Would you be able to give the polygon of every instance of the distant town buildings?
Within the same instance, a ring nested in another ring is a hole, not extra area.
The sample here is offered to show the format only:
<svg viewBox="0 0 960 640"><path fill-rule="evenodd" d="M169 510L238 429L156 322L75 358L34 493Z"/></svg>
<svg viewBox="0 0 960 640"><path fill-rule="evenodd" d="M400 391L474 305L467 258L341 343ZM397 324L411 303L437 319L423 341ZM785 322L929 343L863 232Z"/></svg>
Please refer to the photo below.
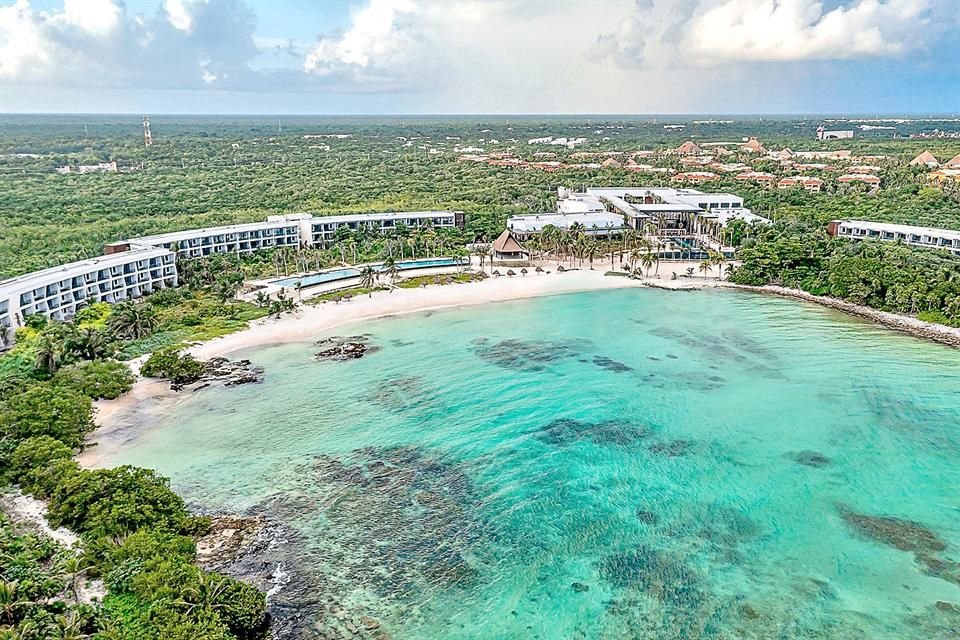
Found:
<svg viewBox="0 0 960 640"><path fill-rule="evenodd" d="M98 173L118 173L118 167L116 161L104 162L93 165L78 165L75 170L68 166L56 167L56 173L63 174L77 173L81 174Z"/></svg>
<svg viewBox="0 0 960 640"><path fill-rule="evenodd" d="M826 130L823 126L819 126L816 132L816 136L817 140L848 139L854 138L854 130Z"/></svg>

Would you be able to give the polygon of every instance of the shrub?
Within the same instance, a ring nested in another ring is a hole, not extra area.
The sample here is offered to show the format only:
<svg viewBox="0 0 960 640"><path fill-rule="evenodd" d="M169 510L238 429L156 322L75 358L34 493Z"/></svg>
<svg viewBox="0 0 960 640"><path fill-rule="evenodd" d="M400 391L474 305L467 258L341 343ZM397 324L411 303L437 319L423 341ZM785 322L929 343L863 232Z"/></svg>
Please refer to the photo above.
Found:
<svg viewBox="0 0 960 640"><path fill-rule="evenodd" d="M20 484L25 491L42 495L46 478L46 472L51 463L62 460L70 460L73 454L73 450L60 441L45 435L26 439L19 444L10 457L9 471L10 479Z"/></svg>
<svg viewBox="0 0 960 640"><path fill-rule="evenodd" d="M79 391L66 387L43 383L33 385L22 393L8 398L0 405L0 439L24 440L36 436L49 436L64 443L67 447L76 448L81 447L85 436L95 428L93 421L93 410L90 398Z"/></svg>
<svg viewBox="0 0 960 640"><path fill-rule="evenodd" d="M188 354L182 354L176 349L164 349L150 355L141 368L141 374L147 377L155 377L166 378L176 384L188 384L197 380L204 374L204 364Z"/></svg>
<svg viewBox="0 0 960 640"><path fill-rule="evenodd" d="M55 526L66 526L79 533L94 537L120 538L146 528L178 533L191 522L182 499L169 488L169 481L152 470L126 466L112 469L82 470L66 478L51 492L48 519Z"/></svg>
<svg viewBox="0 0 960 640"><path fill-rule="evenodd" d="M95 360L82 362L64 367L57 372L53 379L54 384L72 388L94 399L114 399L130 390L135 380L134 376L127 365L114 361Z"/></svg>

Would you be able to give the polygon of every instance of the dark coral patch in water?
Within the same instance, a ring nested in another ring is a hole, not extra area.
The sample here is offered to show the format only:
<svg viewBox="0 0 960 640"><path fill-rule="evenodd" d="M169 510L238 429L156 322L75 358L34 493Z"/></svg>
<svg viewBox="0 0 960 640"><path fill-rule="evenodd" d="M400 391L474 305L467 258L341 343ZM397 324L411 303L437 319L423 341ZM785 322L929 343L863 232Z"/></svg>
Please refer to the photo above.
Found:
<svg viewBox="0 0 960 640"><path fill-rule="evenodd" d="M861 536L904 551L927 554L938 553L946 549L946 545L935 532L916 522L895 517L885 516L875 516L858 513L843 507L839 507L841 516L845 523L856 533Z"/></svg>
<svg viewBox="0 0 960 640"><path fill-rule="evenodd" d="M544 370L546 366L577 355L578 351L576 345L564 343L547 341L527 341L516 339L506 339L492 344L488 343L476 344L474 350L479 357L490 363L510 370L535 372Z"/></svg>
<svg viewBox="0 0 960 640"><path fill-rule="evenodd" d="M947 548L946 543L933 531L921 524L910 520L888 516L876 516L857 513L842 505L837 506L843 520L857 535L900 550L913 553L916 561L922 565L926 574L960 585L960 563L939 557Z"/></svg>
<svg viewBox="0 0 960 640"><path fill-rule="evenodd" d="M647 448L652 454L668 457L676 457L683 456L691 452L693 448L693 442L686 440L669 440L671 441L660 442L652 444Z"/></svg>
<svg viewBox="0 0 960 640"><path fill-rule="evenodd" d="M599 367L616 373L629 372L633 368L621 362L620 362L604 356L595 356L593 359L593 363Z"/></svg>
<svg viewBox="0 0 960 640"><path fill-rule="evenodd" d="M785 454L788 458L801 465L817 468L823 468L831 465L832 461L829 457L816 451L806 450Z"/></svg>
<svg viewBox="0 0 960 640"><path fill-rule="evenodd" d="M671 605L685 608L698 606L705 599L701 589L701 580L696 571L686 565L682 560L667 553L648 546L639 546L633 550L610 555L601 564L600 571L605 580L616 588L636 588L656 599Z"/></svg>
<svg viewBox="0 0 960 640"><path fill-rule="evenodd" d="M475 571L467 560L468 551L482 539L486 528L472 517L477 501L473 484L457 464L417 447L361 448L342 459L323 455L316 459L306 479L316 487L316 496L324 517L331 523L329 540L315 541L322 546L325 559L346 572L340 576L351 584L376 589L383 597L399 598L430 585L445 587L467 584L475 578Z"/></svg>
<svg viewBox="0 0 960 640"><path fill-rule="evenodd" d="M552 421L543 427L536 435L539 440L554 445L564 445L579 441L587 441L600 445L612 445L627 446L652 434L652 429L646 426L618 420L606 420L594 422L589 422L566 418L561 418Z"/></svg>
<svg viewBox="0 0 960 640"><path fill-rule="evenodd" d="M656 525L659 521L659 516L655 511L639 508L635 512L635 516L641 523L649 525Z"/></svg>

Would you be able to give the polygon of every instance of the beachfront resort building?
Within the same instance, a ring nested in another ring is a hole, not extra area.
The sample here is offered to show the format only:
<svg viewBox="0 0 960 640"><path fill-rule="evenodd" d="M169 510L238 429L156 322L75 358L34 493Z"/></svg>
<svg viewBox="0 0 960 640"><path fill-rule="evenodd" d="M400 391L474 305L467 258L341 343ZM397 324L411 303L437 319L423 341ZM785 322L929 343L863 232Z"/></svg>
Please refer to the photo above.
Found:
<svg viewBox="0 0 960 640"><path fill-rule="evenodd" d="M605 211L605 210L574 213L545 213L529 215L513 216L508 219L507 226L517 239L524 241L543 232L544 228L550 226L563 231L578 228L586 235L596 237L607 238L621 235L625 227L624 219L622 215Z"/></svg>
<svg viewBox="0 0 960 640"><path fill-rule="evenodd" d="M0 282L0 349L12 344L14 330L23 326L26 316L38 314L57 320L71 320L80 308L93 302L116 302L138 298L159 289L177 284L176 261L195 259L221 254L241 255L272 248L296 248L302 246L329 246L342 228L353 230L367 229L381 233L399 229L402 225L412 230L419 228L464 228L464 213L457 211L424 211L323 216L314 216L310 213L269 216L266 221L173 232L124 240L105 245L103 256L47 269Z"/></svg>
<svg viewBox="0 0 960 640"><path fill-rule="evenodd" d="M177 274L174 255L170 250L143 245L131 245L128 250L46 269L0 282L0 348L12 344L14 331L23 325L26 317L37 314L56 320L71 320L78 310L93 302L113 303L136 298L166 287L177 286Z"/></svg>
<svg viewBox="0 0 960 640"><path fill-rule="evenodd" d="M933 249L941 249L949 251L956 255L960 256L960 231L905 225L855 220L834 220L828 224L828 232L831 236L855 239L871 239L903 243L910 246Z"/></svg>
<svg viewBox="0 0 960 640"><path fill-rule="evenodd" d="M356 231L365 229L383 234L404 227L411 230L423 227L442 228L464 228L464 213L457 211L422 211L316 216L308 213L268 216L267 221L174 232L144 237L110 244L105 247L106 254L123 251L132 243L142 244L174 250L184 259L200 258L218 254L243 254L269 248L309 246L330 247L341 229Z"/></svg>
<svg viewBox="0 0 960 640"><path fill-rule="evenodd" d="M576 225L587 235L598 237L620 236L627 229L638 232L653 233L664 238L669 238L674 249L700 247L732 254L734 248L724 245L724 229L731 221L738 220L748 223L769 223L767 219L753 213L744 206L742 197L726 193L706 193L698 190L661 187L590 187L581 192L573 192L570 188L559 187L556 213L515 216L508 219L507 227L515 239L524 241L540 233L549 225L565 231ZM668 248L663 257L672 255Z"/></svg>

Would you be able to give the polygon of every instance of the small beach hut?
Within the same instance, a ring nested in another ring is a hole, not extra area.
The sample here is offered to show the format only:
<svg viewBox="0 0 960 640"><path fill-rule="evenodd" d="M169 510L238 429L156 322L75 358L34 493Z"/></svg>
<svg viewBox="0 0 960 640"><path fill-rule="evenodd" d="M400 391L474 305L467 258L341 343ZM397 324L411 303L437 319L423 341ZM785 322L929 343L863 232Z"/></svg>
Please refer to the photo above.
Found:
<svg viewBox="0 0 960 640"><path fill-rule="evenodd" d="M529 258L529 253L519 241L510 229L506 229L491 245L491 255L493 261L501 263L513 263L526 262Z"/></svg>

